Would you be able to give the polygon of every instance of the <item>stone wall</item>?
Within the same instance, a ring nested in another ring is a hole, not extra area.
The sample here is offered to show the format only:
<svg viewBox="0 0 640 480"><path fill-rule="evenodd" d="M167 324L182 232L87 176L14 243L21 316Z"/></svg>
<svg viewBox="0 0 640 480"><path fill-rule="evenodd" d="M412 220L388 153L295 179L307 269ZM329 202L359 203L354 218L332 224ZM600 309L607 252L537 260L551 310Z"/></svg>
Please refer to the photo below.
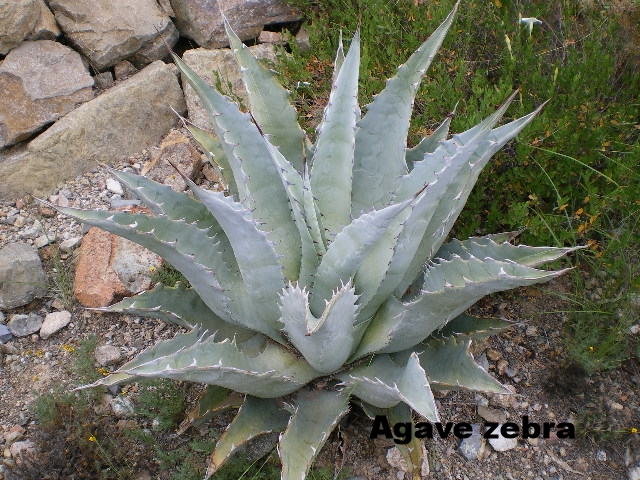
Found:
<svg viewBox="0 0 640 480"><path fill-rule="evenodd" d="M214 69L227 79L234 69L228 67L229 55L215 50L227 45L219 3L231 25L244 41L258 38L266 25L296 21L300 16L279 0L137 0L0 0L0 200L11 200L27 194L46 196L63 182L92 168L99 163L111 164L159 143L178 120L174 112L191 117L199 124L198 104L189 91L185 100L178 71L168 60L167 44L173 48L183 36L195 53L186 52L185 58L193 58L192 68L210 76ZM273 47L265 44L255 46L256 55L273 58Z"/></svg>

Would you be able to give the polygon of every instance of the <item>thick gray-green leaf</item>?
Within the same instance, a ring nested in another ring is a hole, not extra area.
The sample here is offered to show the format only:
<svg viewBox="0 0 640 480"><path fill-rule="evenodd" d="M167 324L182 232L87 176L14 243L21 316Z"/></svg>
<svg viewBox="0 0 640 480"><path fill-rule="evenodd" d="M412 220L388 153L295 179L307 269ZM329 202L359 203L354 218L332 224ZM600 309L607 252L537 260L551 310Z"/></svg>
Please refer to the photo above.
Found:
<svg viewBox="0 0 640 480"><path fill-rule="evenodd" d="M282 463L282 480L304 480L312 462L320 451L332 431L349 409L348 395L343 391L315 390L311 391L303 389L297 393L292 406L294 411L286 431L280 436L278 450Z"/></svg>
<svg viewBox="0 0 640 480"><path fill-rule="evenodd" d="M404 459L406 464L409 468L409 472L413 480L423 480L422 471L423 462L428 462L428 459L423 457L423 451L424 447L421 440L412 434L408 444L395 444ZM413 432L414 425L411 410L407 405L401 402L397 405L387 410L386 414L391 426L399 423L410 424Z"/></svg>
<svg viewBox="0 0 640 480"><path fill-rule="evenodd" d="M305 140L306 136L297 121L297 113L289 101L289 92L276 80L274 72L266 68L262 63L258 61L232 30L225 19L225 28L230 41L231 47L241 68L242 79L247 90L251 113L263 133L267 138L299 172L302 172Z"/></svg>
<svg viewBox="0 0 640 480"><path fill-rule="evenodd" d="M356 124L359 109L357 101L360 58L360 33L356 31L349 50L332 89L322 122L318 128L318 133L310 176L312 190L318 208L322 216L322 223L331 239L351 222L351 194Z"/></svg>
<svg viewBox="0 0 640 480"><path fill-rule="evenodd" d="M428 136L423 138L415 147L408 149L405 154L406 163L409 171L413 169L415 162L423 160L426 154L433 153L437 148L441 142L447 138L452 117L455 110L454 106L454 111Z"/></svg>
<svg viewBox="0 0 640 480"><path fill-rule="evenodd" d="M575 250L575 248L537 247L533 247L522 245L515 246L509 243L497 243L490 238L484 237L472 237L463 241L454 239L448 243L443 245L435 255L435 258L441 258L449 261L455 254L467 260L473 257L481 259L488 257L500 260L510 260L522 265L533 267L555 260Z"/></svg>
<svg viewBox="0 0 640 480"><path fill-rule="evenodd" d="M238 267L232 252L229 242L220 225L203 204L184 192L176 192L169 186L160 184L142 176L119 171L111 170L112 174L122 183L130 189L132 193L136 196L157 216L165 215L169 220L179 220L188 223L194 223L199 228L205 230L212 242L218 244L217 249L222 255L224 261L233 272L239 272Z"/></svg>
<svg viewBox="0 0 640 480"><path fill-rule="evenodd" d="M277 149L265 140L273 161L277 167L282 184L287 194L301 242L301 254L299 275L294 278L289 278L290 281L296 281L304 287L310 288L313 282L313 277L320 261L317 246L315 239L321 238L316 216L312 205L306 207L304 195L305 186L303 178ZM289 254L294 255L299 252L292 252Z"/></svg>
<svg viewBox="0 0 640 480"><path fill-rule="evenodd" d="M221 386L243 393L266 398L273 398L292 393L320 374L309 366L307 362L299 358L288 350L268 340L261 339L261 348L256 355L254 342L246 342L249 346L245 348L227 339L217 343L214 336L198 335L198 330L194 330L192 334L176 336L173 340L160 342L135 360L118 369L115 373L121 379L123 374L131 378L148 377L190 381ZM108 384L108 378L98 381L94 385ZM179 344L179 349L174 348L174 344ZM187 335L190 342L183 340Z"/></svg>
<svg viewBox="0 0 640 480"><path fill-rule="evenodd" d="M323 311L325 301L331 298L332 292L339 288L355 275L364 257L373 246L380 240L394 220L399 215L408 207L413 199L404 202L392 205L383 209L364 214L357 218L340 232L329 246L318 268L310 303L311 312L317 316Z"/></svg>
<svg viewBox="0 0 640 480"><path fill-rule="evenodd" d="M447 207L444 201L439 205L425 234L424 238L429 239L429 257L430 259L441 246L464 206L482 170L492 156L532 121L544 105L527 115L500 127L493 129L485 142L481 143L477 150L468 161L461 164L462 169L459 173L447 192L447 197L451 199Z"/></svg>
<svg viewBox="0 0 640 480"><path fill-rule="evenodd" d="M357 366L337 375L345 385L345 389L351 394L374 406L382 408L390 408L401 402L405 403L422 416L433 422L438 421L438 415L434 399L424 370L420 363L418 357L415 353L401 363L396 363L387 355L376 355L371 362Z"/></svg>
<svg viewBox="0 0 640 480"><path fill-rule="evenodd" d="M257 436L274 432L281 432L287 427L291 414L279 406L278 400L272 399L259 398L247 395L235 418L228 426L216 445L215 449L210 457L210 462L207 468L205 479L214 474L236 450ZM276 442L275 438L273 443L274 447Z"/></svg>
<svg viewBox="0 0 640 480"><path fill-rule="evenodd" d="M188 411L186 417L181 423L177 431L178 436L184 434L190 426L196 427L204 423L210 419L215 415L230 408L239 408L244 401L244 395L225 388L214 385L208 385L195 403L194 407Z"/></svg>
<svg viewBox="0 0 640 480"><path fill-rule="evenodd" d="M505 320L494 318L480 318L463 313L458 316L449 322L440 330L434 336L442 338L451 336L466 337L475 340L481 339L498 333L512 326L512 323Z"/></svg>
<svg viewBox="0 0 640 480"><path fill-rule="evenodd" d="M445 142L428 158L416 164L412 172L401 180L402 185L397 198L403 198L410 193L414 187L437 180L448 186L442 197L445 201L440 201L423 236L416 255L409 266L404 278L396 290L396 296L401 297L417 276L427 261L429 261L441 246L465 204L471 191L484 167L492 155L524 128L538 113L539 109L506 125L490 130L492 123L485 119L486 128L477 130L476 134L470 135L472 129L460 135L454 136L452 140ZM436 174L422 167L429 164L432 158L438 158L437 164L444 164L444 168ZM506 108L506 104L494 114L489 117L493 120Z"/></svg>
<svg viewBox="0 0 640 480"><path fill-rule="evenodd" d="M188 223L198 222L199 228L206 228L215 229L214 234L221 232L220 228L201 203L191 197L187 193L174 191L171 187L153 181L143 176L116 170L110 169L110 173L129 189L131 193L141 200L155 216L164 215L171 220L182 220Z"/></svg>
<svg viewBox="0 0 640 480"><path fill-rule="evenodd" d="M428 204L432 206L429 217L422 217L423 221L409 229L413 231L409 237L409 244L412 248L406 252L413 256L406 265L407 255L398 258L396 272L402 272L403 278L397 285L395 295L400 299L433 254L431 243L441 240L435 231L442 221L441 217L449 213L450 202L442 202L442 198L450 199L456 197L456 191L464 188L464 182L471 176L468 172L487 150L492 129L506 111L514 97L515 93L507 101L478 125L446 141L442 141L433 153L425 155L425 159L417 164L411 172L400 179L400 187L396 193L396 198L405 198L417 189L427 185ZM416 248L417 238L419 242ZM428 223L424 223L425 218Z"/></svg>
<svg viewBox="0 0 640 480"><path fill-rule="evenodd" d="M171 220L177 220L195 224L198 228L206 231L207 236L211 237L211 243L215 244L222 260L231 272L235 275L239 273L238 265L233 255L229 241L220 225L203 204L184 192L176 192L171 187L157 183L143 176L131 174L126 172L111 170L112 174L126 186L157 216L164 215Z"/></svg>
<svg viewBox="0 0 640 480"><path fill-rule="evenodd" d="M180 281L175 287L169 287L159 284L152 290L130 297L125 298L121 301L106 308L94 309L95 310L111 312L120 312L147 317L155 318L187 328L193 328L199 325L211 332L216 332L216 339L236 337L239 342L245 340L256 333L237 325L223 321L209 309L194 289L185 287Z"/></svg>
<svg viewBox="0 0 640 480"><path fill-rule="evenodd" d="M501 262L490 258L482 260L474 258L467 260L455 256L453 259L428 266L424 274L424 281L421 292L414 300L404 303L392 296L380 309L369 326L359 346L354 358L375 352L391 353L407 349L425 339L435 331L463 312L481 298L490 293L545 282L560 275L566 271L545 271L519 265L510 261Z"/></svg>
<svg viewBox="0 0 640 480"><path fill-rule="evenodd" d="M176 63L200 98L214 126L216 135L221 141L226 156L231 166L238 190L239 198L246 208L252 210L253 218L263 224L262 228L273 243L281 259L285 276L289 279L297 278L300 267L300 239L294 220L291 215L291 208L287 195L263 137L249 115L241 112L239 107L201 79L175 55Z"/></svg>
<svg viewBox="0 0 640 480"><path fill-rule="evenodd" d="M125 372L123 369L131 369L155 360L155 359L169 357L183 349L191 346L203 337L203 331L199 328L194 328L190 333L179 333L171 339L162 341L143 351L132 360L123 365L117 372L112 373L106 377L100 379L92 384L79 387L86 388L100 385L107 386L132 382L142 378ZM206 332L207 336L210 333Z"/></svg>
<svg viewBox="0 0 640 480"><path fill-rule="evenodd" d="M216 164L228 189L232 195L237 195L238 191L229 160L226 156L221 141L209 133L193 125L187 125L188 129L195 139L201 146L203 150L207 153L210 160Z"/></svg>
<svg viewBox="0 0 640 480"><path fill-rule="evenodd" d="M255 312L267 325L275 327L279 314L277 302L277 295L284 286L284 279L281 266L277 257L274 246L265 233L259 230L250 213L239 203L233 201L230 197L226 197L223 193L206 190L199 187L187 178L185 179L191 189L220 224L230 242L241 273L243 282L249 295L259 306Z"/></svg>
<svg viewBox="0 0 640 480"><path fill-rule="evenodd" d="M354 279L354 283L360 295L357 323L369 320L389 295L379 294L381 285L385 282L398 240L400 233L407 224L406 220L411 212L407 209L397 217L384 234L378 243L374 245L363 259Z"/></svg>
<svg viewBox="0 0 640 480"><path fill-rule="evenodd" d="M426 154L423 160L414 164L414 168L407 174L400 177L400 185L395 194L395 198L402 199L406 198L421 188L432 183L448 170L447 177L455 178L462 175L474 164L478 162L478 155L477 151L491 135L492 130L505 113L515 97L515 92L490 115L477 125L460 134L456 134L449 140L441 141L433 152Z"/></svg>
<svg viewBox="0 0 640 480"><path fill-rule="evenodd" d="M326 253L326 238L325 231L320 219L320 212L318 211L316 203L312 193L309 175L309 169L305 162L303 174L303 206L306 222L309 226L309 231L313 241L318 256L321 257Z"/></svg>
<svg viewBox="0 0 640 480"><path fill-rule="evenodd" d="M354 326L357 296L352 285L348 283L336 292L326 306L320 318L314 317L309 310L308 299L308 292L291 285L285 289L281 297L281 320L284 324L284 330L290 341L305 358L310 365L317 370L324 373L330 373L340 368L352 352L356 338Z"/></svg>
<svg viewBox="0 0 640 480"><path fill-rule="evenodd" d="M225 139L225 134L233 129L233 125L240 113L236 105L235 107L230 99L224 96L202 79L176 55L172 55L175 63L200 99L208 115L215 133L220 142L234 179L238 192L239 199L243 202L251 202L247 182L247 175L243 168L242 162L235 150L234 139ZM242 131L249 138L253 132L249 131Z"/></svg>
<svg viewBox="0 0 640 480"><path fill-rule="evenodd" d="M504 394L510 394L509 390L492 377L481 367L477 365L469 352L470 339L460 343L454 336L443 340L435 339L429 341L419 356L421 365L425 370L433 388L440 390L449 390L464 389ZM403 356L409 355L403 352Z"/></svg>
<svg viewBox="0 0 640 480"><path fill-rule="evenodd" d="M413 106L414 98L423 75L429 66L453 21L458 5L457 3L451 13L429 38L408 60L405 64L399 67L396 75L388 81L386 86L368 107L366 114L358 124L358 130L356 134L352 215L357 216L373 207L378 208L388 205L397 186L398 177L407 173L407 165L405 159L406 142Z"/></svg>
<svg viewBox="0 0 640 480"><path fill-rule="evenodd" d="M233 321L230 314L228 291L233 292L234 287L240 283L232 270L230 270L225 262L223 253L218 250L215 240L207 235L208 231L200 228L195 224L177 220L171 220L165 217L152 217L147 215L120 212L94 211L55 207L63 213L85 223L96 226L142 245L160 256L176 268L187 278L198 294L210 309L223 320Z"/></svg>
<svg viewBox="0 0 640 480"><path fill-rule="evenodd" d="M332 84L335 84L340 70L343 64L345 59L343 39L342 30L340 30L338 45L334 62L334 71L332 75Z"/></svg>
<svg viewBox="0 0 640 480"><path fill-rule="evenodd" d="M433 182L417 198L412 204L412 208L403 213L400 224L396 221L388 230L383 238L366 257L355 279L356 289L362 289L362 297L360 301L361 309L358 315L358 322L370 319L395 290L403 279L416 254L422 238L437 207L443 191L447 186L441 182ZM362 280L368 285L367 289L361 288ZM381 246L392 247L382 251ZM389 240L394 240L392 245Z"/></svg>

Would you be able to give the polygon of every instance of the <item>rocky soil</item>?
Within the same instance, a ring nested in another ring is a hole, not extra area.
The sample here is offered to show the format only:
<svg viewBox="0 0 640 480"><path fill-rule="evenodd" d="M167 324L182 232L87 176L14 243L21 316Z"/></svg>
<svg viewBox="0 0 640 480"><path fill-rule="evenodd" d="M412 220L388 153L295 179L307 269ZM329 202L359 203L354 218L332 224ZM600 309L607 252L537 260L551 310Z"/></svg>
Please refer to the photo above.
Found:
<svg viewBox="0 0 640 480"><path fill-rule="evenodd" d="M169 167L168 159L196 181L210 188L219 188L215 173L203 160L182 129L166 132L178 122L172 108L203 128L208 125L191 89L181 84L176 68L162 61L168 56L163 41L180 48L179 35L186 46L183 60L212 84L217 82L210 72L218 70L235 95L242 96L231 51L214 49L227 43L216 1L203 0L151 0L102 2L100 7L76 0L0 0L0 92L0 173L0 473L0 480L65 479L193 479L185 468L202 469L206 457L204 444L219 435L231 418L231 411L181 434L165 429L143 408L145 392L162 389L139 384L84 394L72 390L113 370L159 340L171 337L180 330L158 321L86 309L110 304L125 295L150 287L150 271L158 268L158 260L146 255L59 214L54 206L104 209L137 208L139 204L112 178L103 163L182 189L185 183ZM420 471L423 478L507 480L640 479L640 436L629 433L640 426L640 371L631 360L615 371L589 375L568 361L562 338L569 306L560 299L570 287L567 277L546 285L493 296L473 307L476 315L506 318L514 323L512 329L472 346L478 362L510 388L512 395L486 395L464 392L438 392L436 396L442 422L465 422L479 426L488 422L521 424L525 415L531 422L575 425L575 439L558 439L553 428L548 438L498 438L487 441L476 434L462 443L453 436L423 440L427 460ZM373 423L355 406L337 433L332 435L317 462L321 466L344 465L342 477L361 480L410 478L390 438L369 439ZM265 24L297 20L301 17L275 0L251 1L262 8L241 8L245 0L225 0L225 13L242 39L259 39L253 49L256 56L273 60L276 33L262 30ZM187 399L181 409L192 406L201 387L177 383L171 398ZM586 282L596 295L600 278ZM166 452L182 452L173 461ZM28 193L40 195L46 203L39 202Z"/></svg>
<svg viewBox="0 0 640 480"><path fill-rule="evenodd" d="M46 430L34 413L34 399L57 390L69 391L79 383L78 374L71 369L87 339L96 336L97 347L85 366L92 372L108 372L161 339L169 338L178 330L159 321L87 310L70 299L67 281L75 269L79 244L85 232L82 226L29 197L0 204L0 248L15 242L34 246L42 259L49 281L46 291L26 305L3 309L0 315L0 339L0 426L0 479L71 478L101 478L92 466L101 457L89 437L115 447L115 451L126 452L126 464L102 469L103 478L168 479L177 471L162 466L155 448L126 435L127 431L150 431L154 442L166 451L183 446L192 440L204 440L221 431L229 415L179 434L154 431L152 419L136 414L137 387L96 393L90 411L61 411L66 423ZM513 328L472 347L480 363L513 391L513 395L486 395L464 392L441 392L436 395L442 422L464 422L478 424L492 422L521 424L524 415L532 422L568 422L575 425L576 439L560 439L552 432L549 438L483 440L471 438L462 447L456 437L424 439L428 462L423 468L424 478L461 479L640 479L640 436L628 433L632 427L640 428L640 374L635 363L628 362L616 371L589 375L567 362L562 337L567 308L558 294L569 290L567 278L536 288L528 288L486 298L474 307L474 314L506 318L514 322ZM345 471L355 478L380 479L406 478L392 439L369 439L372 423L356 407L341 426ZM133 203L101 166L68 182L47 199L50 203L88 208L112 208ZM138 173L161 149L151 149L115 167ZM323 450L318 465L333 466L339 458L338 437L335 433ZM198 388L182 384L179 388L193 401ZM214 189L216 184L197 171L194 176ZM190 461L204 463L203 452ZM7 325L14 331L12 338L6 333Z"/></svg>

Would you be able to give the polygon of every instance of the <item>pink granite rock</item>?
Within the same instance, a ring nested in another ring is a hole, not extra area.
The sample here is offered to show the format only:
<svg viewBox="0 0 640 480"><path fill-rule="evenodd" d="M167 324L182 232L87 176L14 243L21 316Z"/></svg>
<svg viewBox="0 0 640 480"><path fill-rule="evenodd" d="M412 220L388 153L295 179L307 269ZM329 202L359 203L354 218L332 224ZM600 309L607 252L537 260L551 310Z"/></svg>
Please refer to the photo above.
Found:
<svg viewBox="0 0 640 480"><path fill-rule="evenodd" d="M130 241L95 227L92 227L83 238L75 276L74 293L77 299L83 306L95 308L108 306L123 297L142 292L151 287L150 269L159 267L162 262L161 258L143 247Z"/></svg>

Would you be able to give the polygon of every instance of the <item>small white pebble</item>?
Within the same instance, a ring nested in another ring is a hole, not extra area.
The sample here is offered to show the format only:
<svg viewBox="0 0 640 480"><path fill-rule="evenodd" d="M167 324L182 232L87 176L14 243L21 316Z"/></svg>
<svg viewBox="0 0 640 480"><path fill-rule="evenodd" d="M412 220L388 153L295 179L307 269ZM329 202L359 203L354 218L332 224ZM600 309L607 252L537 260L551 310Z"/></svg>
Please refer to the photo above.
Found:
<svg viewBox="0 0 640 480"><path fill-rule="evenodd" d="M106 181L106 186L107 190L116 194L123 195L124 193L122 187L119 182L112 178L108 178Z"/></svg>

